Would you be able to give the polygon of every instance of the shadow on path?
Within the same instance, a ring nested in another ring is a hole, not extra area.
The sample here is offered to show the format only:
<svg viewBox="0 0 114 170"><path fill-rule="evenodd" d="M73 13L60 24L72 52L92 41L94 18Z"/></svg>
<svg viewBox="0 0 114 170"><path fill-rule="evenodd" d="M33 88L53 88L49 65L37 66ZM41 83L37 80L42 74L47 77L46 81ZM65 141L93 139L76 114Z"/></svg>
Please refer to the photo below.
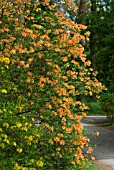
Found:
<svg viewBox="0 0 114 170"><path fill-rule="evenodd" d="M108 126L107 125L107 121L105 116L88 116L87 118L82 120L82 123L83 125L86 129L88 133L87 134L87 135L90 139L90 143L94 149L93 153L92 154L100 163L108 165L112 167L112 170L114 169L114 127ZM100 133L99 136L94 136L93 137L92 132L96 132L97 130ZM109 170L107 167L105 170Z"/></svg>

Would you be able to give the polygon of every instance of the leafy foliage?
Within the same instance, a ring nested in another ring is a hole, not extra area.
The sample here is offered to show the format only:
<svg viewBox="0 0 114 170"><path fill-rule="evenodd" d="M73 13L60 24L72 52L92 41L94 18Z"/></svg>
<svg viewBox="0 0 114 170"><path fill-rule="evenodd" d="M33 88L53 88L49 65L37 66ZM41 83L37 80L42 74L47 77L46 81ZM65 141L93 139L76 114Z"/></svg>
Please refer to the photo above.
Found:
<svg viewBox="0 0 114 170"><path fill-rule="evenodd" d="M107 117L111 124L114 122L114 94L110 93L104 93L103 95L102 93L100 100L102 105L102 109L107 116Z"/></svg>
<svg viewBox="0 0 114 170"><path fill-rule="evenodd" d="M114 24L113 20L114 16L114 3L111 1L108 0L104 1L104 3L101 1L97 1L96 4L96 12L90 12L87 16L86 25L88 26L88 30L93 34L94 38L92 42L89 42L93 44L95 43L92 56L89 57L89 55L87 56L91 59L90 60L94 59L93 62L93 64L95 68L98 72L97 78L108 88L110 92L114 92L114 74L113 76L114 68L114 47L113 49L114 43Z"/></svg>
<svg viewBox="0 0 114 170"><path fill-rule="evenodd" d="M88 114L93 115L102 115L103 114L102 105L100 101L99 102L99 98L97 102L88 102L87 104L89 108L88 113Z"/></svg>

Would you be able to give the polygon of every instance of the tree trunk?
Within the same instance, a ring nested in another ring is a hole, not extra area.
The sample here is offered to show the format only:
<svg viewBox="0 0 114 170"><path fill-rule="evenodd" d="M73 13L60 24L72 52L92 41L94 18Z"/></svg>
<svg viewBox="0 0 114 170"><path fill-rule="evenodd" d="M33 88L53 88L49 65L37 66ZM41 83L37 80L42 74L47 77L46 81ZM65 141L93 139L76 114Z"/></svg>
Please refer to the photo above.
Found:
<svg viewBox="0 0 114 170"><path fill-rule="evenodd" d="M78 15L78 19L76 19L76 22L79 24L84 24L85 20L86 6L86 0L80 0L79 5ZM80 95L77 99L86 104L86 100L84 96L82 95ZM82 46L85 46L85 42L86 44L85 39L85 38L81 40L80 43ZM84 85L83 84L83 86L84 86ZM80 88L80 87L79 86L79 88Z"/></svg>
<svg viewBox="0 0 114 170"><path fill-rule="evenodd" d="M95 25L96 11L96 0L91 0L91 15L92 13L91 24L90 22L91 26L90 41L90 53L92 65L93 71L96 71L96 57L95 59L94 55L96 52L96 32L95 28L92 27ZM91 97L92 101L96 102L94 101L96 101L96 97L94 96Z"/></svg>
<svg viewBox="0 0 114 170"><path fill-rule="evenodd" d="M80 0L79 6L78 17L78 23L80 24L84 24L85 17L86 9L86 0Z"/></svg>

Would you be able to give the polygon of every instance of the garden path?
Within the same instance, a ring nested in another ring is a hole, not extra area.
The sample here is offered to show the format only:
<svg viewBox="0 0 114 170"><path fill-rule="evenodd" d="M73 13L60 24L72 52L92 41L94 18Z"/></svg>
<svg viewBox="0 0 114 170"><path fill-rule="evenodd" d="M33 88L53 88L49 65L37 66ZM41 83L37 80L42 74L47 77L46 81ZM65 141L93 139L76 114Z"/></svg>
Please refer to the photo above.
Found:
<svg viewBox="0 0 114 170"><path fill-rule="evenodd" d="M96 160L94 163L95 164L99 167L100 170L114 170L114 127L107 125L107 121L105 116L87 116L87 118L83 119L82 122L83 126L86 128L87 132L90 132L86 135L90 138L90 143L94 149L92 155L95 156ZM97 130L100 133L99 136L94 136L93 137L92 132L96 132Z"/></svg>

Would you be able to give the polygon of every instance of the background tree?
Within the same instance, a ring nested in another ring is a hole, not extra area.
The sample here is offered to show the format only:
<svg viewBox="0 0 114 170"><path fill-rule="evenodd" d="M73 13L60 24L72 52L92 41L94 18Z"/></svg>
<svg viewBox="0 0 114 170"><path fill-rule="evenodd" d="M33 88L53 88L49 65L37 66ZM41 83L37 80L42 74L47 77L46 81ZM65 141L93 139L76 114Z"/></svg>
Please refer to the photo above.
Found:
<svg viewBox="0 0 114 170"><path fill-rule="evenodd" d="M114 53L113 49L114 43L114 30L113 32L114 26L114 5L112 1L108 1L103 5L102 5L98 13L99 18L98 19L98 26L96 27L98 31L97 36L97 52L98 53L94 54L97 59L96 61L97 69L98 73L99 71L98 77L106 86L109 90L110 92L114 92L114 78L113 74L114 70L113 71L114 65Z"/></svg>
<svg viewBox="0 0 114 170"><path fill-rule="evenodd" d="M92 62L94 70L98 71L98 76L97 74L98 79L102 79L101 80L106 86L109 90L113 91L113 88L111 88L113 79L112 73L113 71L113 69L111 69L113 65L113 53L112 46L114 41L113 32L113 22L114 24L112 17L113 19L114 14L112 8L113 10L113 5L112 1L91 1L91 12L88 13L86 19L86 25L88 26L88 30L91 32L90 37L90 48L88 49L90 52L90 58L88 54L89 59L92 61Z"/></svg>

